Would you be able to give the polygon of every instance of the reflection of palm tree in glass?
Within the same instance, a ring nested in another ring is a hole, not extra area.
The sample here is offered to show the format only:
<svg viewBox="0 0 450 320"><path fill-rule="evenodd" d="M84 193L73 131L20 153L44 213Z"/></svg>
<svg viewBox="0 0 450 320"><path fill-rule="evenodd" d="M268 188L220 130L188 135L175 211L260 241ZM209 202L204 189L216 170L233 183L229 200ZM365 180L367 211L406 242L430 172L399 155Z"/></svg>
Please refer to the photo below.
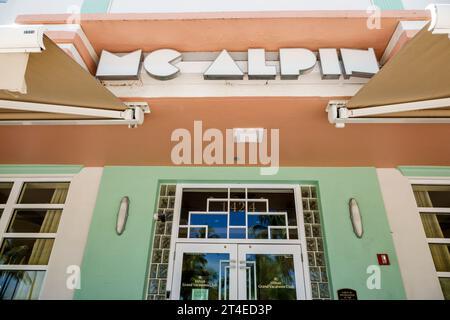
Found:
<svg viewBox="0 0 450 320"><path fill-rule="evenodd" d="M258 218L258 222L260 223L257 223L249 228L249 233L254 235L254 237L252 238L261 239L268 239L268 226L284 226L285 224L285 217L281 215L259 215Z"/></svg>
<svg viewBox="0 0 450 320"><path fill-rule="evenodd" d="M182 277L181 281L182 285L180 293L180 298L183 300L188 300L192 298L192 289L207 289L209 293L208 295L209 299L217 299L218 294L217 291L218 287L210 287L210 283L218 283L218 278L217 271L211 268L208 268L208 261L207 254L195 253L185 253L183 256ZM197 284L197 286L187 287L189 286L183 287L183 284Z"/></svg>
<svg viewBox="0 0 450 320"><path fill-rule="evenodd" d="M273 282L274 287L279 282L282 287L280 288L258 288L258 299L265 299L296 300L295 277L293 261L293 257L289 256L269 254L259 254L257 255L251 255L247 257L247 261L251 260L256 261L256 272L257 284L268 285Z"/></svg>
<svg viewBox="0 0 450 320"><path fill-rule="evenodd" d="M220 238L220 237L216 232L214 227L210 226L208 228L208 238Z"/></svg>
<svg viewBox="0 0 450 320"><path fill-rule="evenodd" d="M249 234L253 234L253 238L260 239L268 239L268 228L264 225L260 224L256 224L250 227L249 228Z"/></svg>

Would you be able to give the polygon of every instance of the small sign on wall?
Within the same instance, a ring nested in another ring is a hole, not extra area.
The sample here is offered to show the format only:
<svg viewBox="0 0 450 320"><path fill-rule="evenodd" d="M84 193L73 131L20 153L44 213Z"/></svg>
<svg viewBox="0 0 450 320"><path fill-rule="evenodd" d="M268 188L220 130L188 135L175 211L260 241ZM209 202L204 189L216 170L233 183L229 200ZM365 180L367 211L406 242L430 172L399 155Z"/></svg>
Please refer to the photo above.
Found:
<svg viewBox="0 0 450 320"><path fill-rule="evenodd" d="M358 300L356 290L355 290L348 288L342 288L344 289L339 289L337 292L338 296L338 300Z"/></svg>

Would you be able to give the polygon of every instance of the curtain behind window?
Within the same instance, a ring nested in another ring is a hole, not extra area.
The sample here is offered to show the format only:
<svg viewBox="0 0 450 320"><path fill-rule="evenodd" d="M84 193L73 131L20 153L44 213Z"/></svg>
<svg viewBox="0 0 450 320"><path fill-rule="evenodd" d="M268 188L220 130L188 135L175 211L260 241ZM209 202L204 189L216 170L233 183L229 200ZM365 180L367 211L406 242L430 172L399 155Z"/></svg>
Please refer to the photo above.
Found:
<svg viewBox="0 0 450 320"><path fill-rule="evenodd" d="M450 254L447 245L434 245L429 245L435 266L437 271L446 271L450 270ZM444 237L438 220L436 214L421 213L421 217L423 224L424 229L427 237L438 238L442 238ZM433 207L430 197L427 191L414 191L414 193L418 207Z"/></svg>

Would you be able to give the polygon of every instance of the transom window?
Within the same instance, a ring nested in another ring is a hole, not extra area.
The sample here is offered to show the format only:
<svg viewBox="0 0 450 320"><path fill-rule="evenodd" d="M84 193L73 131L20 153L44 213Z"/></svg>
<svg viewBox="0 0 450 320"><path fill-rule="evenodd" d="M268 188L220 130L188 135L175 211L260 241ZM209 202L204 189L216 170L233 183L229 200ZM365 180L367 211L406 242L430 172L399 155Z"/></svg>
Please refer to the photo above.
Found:
<svg viewBox="0 0 450 320"><path fill-rule="evenodd" d="M295 196L293 189L281 188L277 189L253 188L244 187L240 188L226 187L222 188L183 188L178 233L178 238L193 239L242 239L295 240L299 239L297 221Z"/></svg>
<svg viewBox="0 0 450 320"><path fill-rule="evenodd" d="M0 180L0 300L23 299L37 299L42 286L66 199L70 183L67 179L57 178L51 180L39 178Z"/></svg>
<svg viewBox="0 0 450 320"><path fill-rule="evenodd" d="M434 181L437 184L428 183L433 181L427 181L428 184L413 184L413 190L428 243L441 286L445 299L450 300L450 209L450 181L447 181L446 184L442 184L442 181Z"/></svg>

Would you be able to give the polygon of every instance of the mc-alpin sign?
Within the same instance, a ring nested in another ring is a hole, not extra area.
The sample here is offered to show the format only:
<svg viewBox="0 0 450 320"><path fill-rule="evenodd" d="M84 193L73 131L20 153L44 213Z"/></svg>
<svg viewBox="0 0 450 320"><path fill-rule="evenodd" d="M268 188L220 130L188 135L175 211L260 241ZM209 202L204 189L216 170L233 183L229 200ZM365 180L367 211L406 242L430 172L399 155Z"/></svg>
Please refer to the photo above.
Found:
<svg viewBox="0 0 450 320"><path fill-rule="evenodd" d="M353 77L362 77L369 78L378 72L379 68L378 62L373 49L342 49L329 48L319 49L317 53L305 48L281 48L278 52L280 79L295 80L300 76L311 71L319 62L322 79L338 79L342 76L346 79ZM159 80L170 80L180 75L180 68L176 65L183 60L183 53L172 49L159 49L148 53L142 60L142 49L129 53L113 53L103 50L99 63L96 76L101 80L126 80L139 79L139 71L143 60L143 67L150 76ZM278 73L276 65L267 64L265 49L259 48L247 49L247 70L242 70L227 50L222 50L211 63L203 74L204 80L243 80L246 73L249 80L275 79Z"/></svg>

